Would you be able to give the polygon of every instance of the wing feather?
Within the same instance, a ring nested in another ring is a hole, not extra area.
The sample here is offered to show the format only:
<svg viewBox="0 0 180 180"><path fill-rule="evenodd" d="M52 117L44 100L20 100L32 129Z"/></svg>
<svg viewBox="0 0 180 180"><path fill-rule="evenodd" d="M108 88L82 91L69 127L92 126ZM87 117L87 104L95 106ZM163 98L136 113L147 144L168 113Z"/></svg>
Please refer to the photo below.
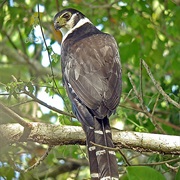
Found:
<svg viewBox="0 0 180 180"><path fill-rule="evenodd" d="M120 63L118 50L117 45L113 37L107 34L96 34L98 35L93 35L77 42L70 47L66 45L63 46L63 51L67 53L62 53L62 65L64 73L64 78L68 81L80 100L90 109L94 112L96 116L103 117L111 113L117 106L119 102L121 90L121 67Z"/></svg>

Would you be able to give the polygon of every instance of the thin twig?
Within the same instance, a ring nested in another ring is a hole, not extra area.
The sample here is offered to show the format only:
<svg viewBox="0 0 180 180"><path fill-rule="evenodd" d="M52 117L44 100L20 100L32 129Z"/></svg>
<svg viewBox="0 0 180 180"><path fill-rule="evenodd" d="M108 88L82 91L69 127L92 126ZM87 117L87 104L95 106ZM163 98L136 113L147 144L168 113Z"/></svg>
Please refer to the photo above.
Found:
<svg viewBox="0 0 180 180"><path fill-rule="evenodd" d="M142 98L139 94L133 80L132 79L130 71L128 74L129 79L135 93L135 94L139 101L142 109L144 108L144 106Z"/></svg>
<svg viewBox="0 0 180 180"><path fill-rule="evenodd" d="M27 100L23 102L22 102L9 106L10 109L11 107L11 109L18 106L26 104L32 102L34 102L34 100ZM22 93L21 92L21 94L22 94Z"/></svg>
<svg viewBox="0 0 180 180"><path fill-rule="evenodd" d="M129 79L135 93L135 94L137 97L140 103L141 107L143 111L143 113L144 113L149 117L151 121L157 129L159 131L164 134L166 134L164 130L160 127L154 119L152 115L152 114L149 113L143 102L142 98L139 94L137 90L133 80L132 79L130 72L128 74Z"/></svg>
<svg viewBox="0 0 180 180"><path fill-rule="evenodd" d="M59 2L60 1L56 0L56 7L58 13L60 10Z"/></svg>
<svg viewBox="0 0 180 180"><path fill-rule="evenodd" d="M133 90L132 88L128 93L126 97L125 97L123 102L127 102L126 101L132 92Z"/></svg>
<svg viewBox="0 0 180 180"><path fill-rule="evenodd" d="M87 161L89 160L86 153L84 152L80 145L78 145L79 148L81 152Z"/></svg>
<svg viewBox="0 0 180 180"><path fill-rule="evenodd" d="M4 112L10 117L16 121L21 125L24 127L29 128L31 128L31 124L27 122L21 117L16 113L7 107L5 106L1 103L0 104L0 109Z"/></svg>
<svg viewBox="0 0 180 180"><path fill-rule="evenodd" d="M1 30L2 33L4 33L10 43L15 50L18 50L18 48L15 44L12 39L7 33L5 30Z"/></svg>
<svg viewBox="0 0 180 180"><path fill-rule="evenodd" d="M56 82L55 79L55 77L51 61L50 53L47 45L43 31L40 17L39 4L38 5L38 19L40 27L41 32L45 46L48 54L48 57L50 65L51 73L53 82L58 93L63 100L64 100L64 99L60 92ZM67 109L68 109L66 105L65 103L66 110Z"/></svg>
<svg viewBox="0 0 180 180"><path fill-rule="evenodd" d="M180 161L180 158L179 157L175 159L172 159L164 161L152 163L144 163L134 164L130 164L133 166L153 166L160 165L173 162L177 162Z"/></svg>
<svg viewBox="0 0 180 180"><path fill-rule="evenodd" d="M26 52L26 48L25 43L23 39L22 34L18 26L17 29L17 30L19 34L21 44L23 51L24 54L28 54Z"/></svg>
<svg viewBox="0 0 180 180"><path fill-rule="evenodd" d="M33 169L39 165L40 165L40 164L48 155L52 148L52 146L50 146L46 151L42 157L34 164L25 170L23 171L26 172L27 172Z"/></svg>
<svg viewBox="0 0 180 180"><path fill-rule="evenodd" d="M180 127L173 124L167 121L164 121L164 119L161 119L157 117L153 116L154 117L156 121L160 122L161 124L165 124L165 125L177 130L180 130ZM129 109L130 110L144 113L144 111L140 108L139 107L135 108L125 106L121 104L119 106L123 108Z"/></svg>
<svg viewBox="0 0 180 180"><path fill-rule="evenodd" d="M100 147L107 150L115 151L119 151L119 148L115 148L104 146L99 144L93 143L95 142L90 141L91 144L95 146Z"/></svg>
<svg viewBox="0 0 180 180"><path fill-rule="evenodd" d="M118 150L121 155L123 159L129 167L130 166L132 165L130 163L124 154L121 150L121 148L118 149L120 150Z"/></svg>
<svg viewBox="0 0 180 180"><path fill-rule="evenodd" d="M23 171L19 166L17 166L14 161L10 156L8 152L7 154L8 160L10 165L12 166L15 171L22 173L24 173L24 169Z"/></svg>
<svg viewBox="0 0 180 180"><path fill-rule="evenodd" d="M43 31L40 17L39 4L38 5L38 18L37 16L39 23L41 32L45 46L48 54L49 64L50 62L50 67L53 79L55 76L54 75L53 68L51 62L50 54L49 51L45 38ZM56 86L56 84L54 78L53 80ZM58 89L57 86L56 88Z"/></svg>
<svg viewBox="0 0 180 180"><path fill-rule="evenodd" d="M166 166L175 172L177 172L180 166L176 166L176 167L169 165L171 164L165 163Z"/></svg>
<svg viewBox="0 0 180 180"><path fill-rule="evenodd" d="M170 169L171 167L173 171L177 171L177 167L178 169L179 167L180 166L174 167L171 166L170 168L168 162L169 163L174 162L178 162L180 159L179 157L175 159L172 159L164 161L152 163L145 163L131 164L131 166L156 166L165 164L166 165L167 165Z"/></svg>
<svg viewBox="0 0 180 180"><path fill-rule="evenodd" d="M144 105L143 96L143 89L142 76L142 61L140 61L140 94L142 101L143 106Z"/></svg>
<svg viewBox="0 0 180 180"><path fill-rule="evenodd" d="M151 115L153 116L155 111L155 109L157 105L159 98L160 94L159 93L156 99L155 103L153 107Z"/></svg>
<svg viewBox="0 0 180 180"><path fill-rule="evenodd" d="M162 96L170 103L179 109L180 109L180 104L175 101L174 100L170 98L171 97L167 95L157 81L156 81L151 72L150 69L144 60L142 59L143 66L144 66L146 70L154 85Z"/></svg>
<svg viewBox="0 0 180 180"><path fill-rule="evenodd" d="M1 9L3 6L6 2L6 1L9 2L6 0L5 0L1 2L0 7Z"/></svg>
<svg viewBox="0 0 180 180"><path fill-rule="evenodd" d="M71 117L74 118L76 117L72 114L68 113L67 113L56 108L51 106L44 102L39 99L35 96L29 92L24 88L24 93L30 97L35 101L44 106L60 114L66 115Z"/></svg>

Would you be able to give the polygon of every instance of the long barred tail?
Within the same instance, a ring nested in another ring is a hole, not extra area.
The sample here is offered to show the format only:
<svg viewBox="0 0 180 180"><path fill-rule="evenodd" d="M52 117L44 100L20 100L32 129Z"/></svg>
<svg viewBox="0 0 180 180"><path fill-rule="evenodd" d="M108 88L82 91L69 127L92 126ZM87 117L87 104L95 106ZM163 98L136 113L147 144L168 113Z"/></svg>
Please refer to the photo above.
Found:
<svg viewBox="0 0 180 180"><path fill-rule="evenodd" d="M90 142L95 142L94 128L90 127L87 127L86 125L86 132L85 130L86 136L86 142L88 154L89 160L90 171L91 179L94 180L99 180L98 165L96 154L96 147ZM84 127L83 128L84 130Z"/></svg>
<svg viewBox="0 0 180 180"><path fill-rule="evenodd" d="M90 163L91 179L95 180L117 180L119 179L117 162L115 152L109 149L108 149L101 147L92 145L91 141L99 145L112 148L114 147L112 139L111 131L108 118L107 117L103 119L99 119L95 118L94 121L94 129L90 127L89 134L88 136L87 134L87 140L89 159Z"/></svg>
<svg viewBox="0 0 180 180"><path fill-rule="evenodd" d="M111 150L101 147L93 145L91 142L93 142L102 146L107 147L113 148L114 147L112 139L111 131L109 123L109 119L106 117L103 119L99 119L92 115L86 107L82 104L73 92L70 97L74 99L73 104L73 111L78 119L81 123L84 131L86 135L86 141L88 153L90 167L91 179L94 180L117 180L119 179L117 162L116 159L115 152Z"/></svg>
<svg viewBox="0 0 180 180"><path fill-rule="evenodd" d="M113 148L114 147L112 139L111 131L109 123L109 119L106 117L103 119L99 119L94 116L93 115L89 110L80 100L74 92L70 85L66 83L66 88L69 96L72 102L72 107L73 111L77 118L81 123L84 131L86 135L86 141L88 153L90 167L91 179L94 180L117 180L119 179L117 162L116 159L115 152L111 150L101 147L93 145L91 142L95 142L94 143L102 146L107 147Z"/></svg>

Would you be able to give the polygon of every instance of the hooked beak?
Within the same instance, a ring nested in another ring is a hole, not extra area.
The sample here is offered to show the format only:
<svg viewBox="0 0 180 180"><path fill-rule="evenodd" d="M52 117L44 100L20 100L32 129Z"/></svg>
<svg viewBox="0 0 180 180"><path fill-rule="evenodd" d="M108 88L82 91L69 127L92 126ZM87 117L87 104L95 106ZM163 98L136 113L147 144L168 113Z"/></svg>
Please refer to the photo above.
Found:
<svg viewBox="0 0 180 180"><path fill-rule="evenodd" d="M65 19L60 17L59 17L55 20L54 24L55 30L60 30L64 25L65 27Z"/></svg>
<svg viewBox="0 0 180 180"><path fill-rule="evenodd" d="M56 31L62 28L62 25L61 27L58 21L57 20L54 24L54 27Z"/></svg>

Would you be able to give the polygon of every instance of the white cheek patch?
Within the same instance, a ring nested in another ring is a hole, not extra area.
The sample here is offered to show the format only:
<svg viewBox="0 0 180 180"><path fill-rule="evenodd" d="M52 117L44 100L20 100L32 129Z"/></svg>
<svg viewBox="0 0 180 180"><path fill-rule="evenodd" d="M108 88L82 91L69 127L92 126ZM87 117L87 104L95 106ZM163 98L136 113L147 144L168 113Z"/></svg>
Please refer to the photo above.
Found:
<svg viewBox="0 0 180 180"><path fill-rule="evenodd" d="M64 37L68 30L64 27L63 26L60 30L63 36Z"/></svg>

